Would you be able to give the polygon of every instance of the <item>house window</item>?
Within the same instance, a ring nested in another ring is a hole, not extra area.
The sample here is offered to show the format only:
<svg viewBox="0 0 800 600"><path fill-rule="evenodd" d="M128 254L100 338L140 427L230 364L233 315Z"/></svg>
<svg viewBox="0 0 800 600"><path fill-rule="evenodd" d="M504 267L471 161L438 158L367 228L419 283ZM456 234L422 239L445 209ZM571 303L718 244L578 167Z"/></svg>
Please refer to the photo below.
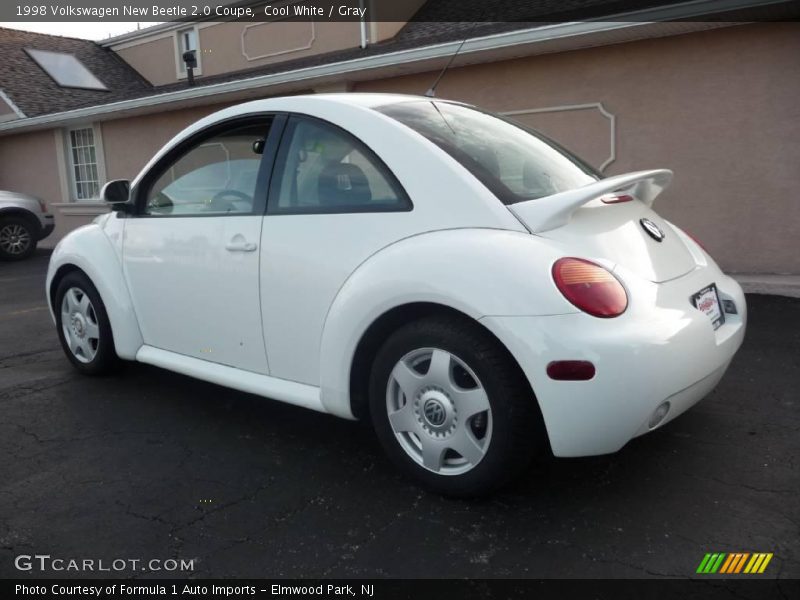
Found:
<svg viewBox="0 0 800 600"><path fill-rule="evenodd" d="M193 27L177 31L177 47L178 51L177 60L178 72L182 75L186 75L186 66L183 58L183 54L188 51L195 51L195 56L197 60L197 67L193 70L199 74L200 61L197 38L197 30Z"/></svg>
<svg viewBox="0 0 800 600"><path fill-rule="evenodd" d="M99 180L97 154L95 143L94 131L92 127L70 130L68 140L72 171L73 191L75 199L79 201L97 198L99 194Z"/></svg>

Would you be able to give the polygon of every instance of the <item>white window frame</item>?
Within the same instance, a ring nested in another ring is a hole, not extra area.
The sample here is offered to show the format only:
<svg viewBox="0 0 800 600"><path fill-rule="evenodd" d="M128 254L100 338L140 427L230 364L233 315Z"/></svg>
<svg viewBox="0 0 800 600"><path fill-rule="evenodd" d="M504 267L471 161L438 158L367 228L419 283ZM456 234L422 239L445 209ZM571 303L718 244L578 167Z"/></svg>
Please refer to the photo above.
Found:
<svg viewBox="0 0 800 600"><path fill-rule="evenodd" d="M102 142L101 128L97 124L91 123L78 124L64 130L64 141L66 160L67 180L69 184L69 201L74 203L87 202L96 202L100 201L100 191L106 181L106 173L104 157L104 150ZM97 172L97 194L89 198L78 198L77 181L75 175L75 164L72 149L72 132L76 131L87 130L88 128L92 131L95 154L95 164Z"/></svg>
<svg viewBox="0 0 800 600"><path fill-rule="evenodd" d="M182 42L183 34L189 31L193 31L196 46L195 50L195 54L197 62L197 67L193 69L194 75L202 75L202 59L201 61L202 51L200 45L200 35L198 25L194 25L176 30L173 37L174 43L176 66L176 77L179 79L187 79L187 74L182 57L183 51L183 46Z"/></svg>

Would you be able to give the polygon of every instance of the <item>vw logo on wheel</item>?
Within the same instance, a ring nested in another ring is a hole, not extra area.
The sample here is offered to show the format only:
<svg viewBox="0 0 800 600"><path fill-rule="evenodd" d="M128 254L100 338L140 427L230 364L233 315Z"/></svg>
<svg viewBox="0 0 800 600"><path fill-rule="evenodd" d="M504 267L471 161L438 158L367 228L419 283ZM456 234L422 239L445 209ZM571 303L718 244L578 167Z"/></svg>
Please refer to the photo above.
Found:
<svg viewBox="0 0 800 600"><path fill-rule="evenodd" d="M655 223L651 220L647 218L640 219L640 223L643 228L648 234L651 237L658 242L662 242L665 237L665 234L661 228Z"/></svg>
<svg viewBox="0 0 800 600"><path fill-rule="evenodd" d="M436 427L440 426L444 423L446 416L445 408L439 400L434 399L430 399L423 405L423 412L426 419L432 426Z"/></svg>

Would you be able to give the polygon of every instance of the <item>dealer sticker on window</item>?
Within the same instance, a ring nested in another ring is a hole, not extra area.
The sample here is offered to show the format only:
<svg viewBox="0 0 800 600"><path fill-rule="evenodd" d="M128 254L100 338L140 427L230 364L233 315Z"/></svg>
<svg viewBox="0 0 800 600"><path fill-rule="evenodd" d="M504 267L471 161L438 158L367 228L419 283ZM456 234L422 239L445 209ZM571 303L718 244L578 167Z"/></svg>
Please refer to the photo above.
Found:
<svg viewBox="0 0 800 600"><path fill-rule="evenodd" d="M695 307L709 317L715 330L724 323L725 319L718 296L716 284L712 284L692 296L692 301Z"/></svg>

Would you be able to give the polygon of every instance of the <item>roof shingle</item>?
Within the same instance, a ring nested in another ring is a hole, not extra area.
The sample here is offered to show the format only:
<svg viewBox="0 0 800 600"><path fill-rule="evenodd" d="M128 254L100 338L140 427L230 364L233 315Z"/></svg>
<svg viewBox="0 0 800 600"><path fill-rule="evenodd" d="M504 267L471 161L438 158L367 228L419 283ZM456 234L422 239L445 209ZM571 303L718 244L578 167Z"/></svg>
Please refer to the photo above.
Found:
<svg viewBox="0 0 800 600"><path fill-rule="evenodd" d="M187 88L184 81L154 87L112 51L90 41L0 28L0 86L28 117L111 103L117 101L159 95ZM197 76L194 83L198 87L291 71L299 69L499 33L542 26L552 22L577 20L673 4L686 0L542 0L538 2L527 0L428 0L394 38L362 48L358 47L309 56L239 71L210 76ZM35 48L75 54L110 90L96 91L60 87L27 55L24 48Z"/></svg>
<svg viewBox="0 0 800 600"><path fill-rule="evenodd" d="M152 92L152 87L137 72L114 53L89 40L49 35L4 28L0 28L0 87L28 117L117 101ZM44 50L73 54L107 87L109 91L91 90L61 87L25 52L25 48Z"/></svg>

